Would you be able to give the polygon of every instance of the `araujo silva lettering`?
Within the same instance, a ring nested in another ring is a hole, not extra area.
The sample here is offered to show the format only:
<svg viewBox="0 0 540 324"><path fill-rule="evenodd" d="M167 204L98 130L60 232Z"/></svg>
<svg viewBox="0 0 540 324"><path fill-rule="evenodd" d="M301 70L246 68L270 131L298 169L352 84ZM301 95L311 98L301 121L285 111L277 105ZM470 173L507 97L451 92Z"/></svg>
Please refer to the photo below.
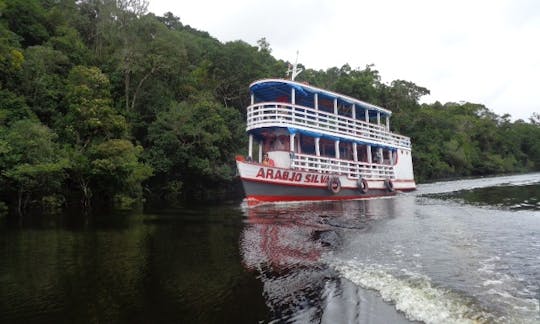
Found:
<svg viewBox="0 0 540 324"><path fill-rule="evenodd" d="M260 168L255 178L269 179L274 180L281 180L293 182L316 183L327 183L329 179L329 175L324 175L312 174L306 174L305 177L302 173L277 170L270 169L264 168Z"/></svg>

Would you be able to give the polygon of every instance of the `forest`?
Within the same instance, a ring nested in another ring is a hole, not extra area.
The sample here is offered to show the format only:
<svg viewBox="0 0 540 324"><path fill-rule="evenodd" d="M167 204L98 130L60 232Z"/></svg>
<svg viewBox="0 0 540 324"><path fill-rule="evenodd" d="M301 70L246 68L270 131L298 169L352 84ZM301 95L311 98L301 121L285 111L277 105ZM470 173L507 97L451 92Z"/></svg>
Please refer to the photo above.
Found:
<svg viewBox="0 0 540 324"><path fill-rule="evenodd" d="M270 44L263 37L253 46L241 40L223 43L205 32L185 24L170 12L159 17L147 11L147 0L0 0L0 213L24 214L32 211L55 213L70 207L87 210L114 207L122 208L149 203L172 205L195 201L215 201L241 197L242 192L235 174L234 155L246 153L245 108L249 102L249 84L257 79L269 77L285 77L289 62L272 57ZM457 102L421 104L419 98L430 93L428 89L403 79L384 84L374 64L355 68L345 65L324 70L305 69L297 80L342 93L392 110L392 130L412 138L415 175L418 182L457 177L540 171L540 114L534 114L527 120L512 121L510 115L499 116L481 103Z"/></svg>

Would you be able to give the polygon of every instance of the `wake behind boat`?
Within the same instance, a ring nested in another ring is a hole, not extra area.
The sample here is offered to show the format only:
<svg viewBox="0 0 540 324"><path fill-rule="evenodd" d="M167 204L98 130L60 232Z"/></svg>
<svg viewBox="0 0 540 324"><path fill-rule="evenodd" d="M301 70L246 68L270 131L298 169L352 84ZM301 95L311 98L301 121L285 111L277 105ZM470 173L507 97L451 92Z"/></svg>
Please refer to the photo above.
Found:
<svg viewBox="0 0 540 324"><path fill-rule="evenodd" d="M391 111L350 97L294 81L281 79L265 79L250 84L251 103L247 110L247 132L249 136L248 157L237 156L236 161L248 202L263 202L356 199L394 195L396 191L408 191L416 188L413 172L410 138L390 132L390 121ZM298 73L295 66L292 79Z"/></svg>

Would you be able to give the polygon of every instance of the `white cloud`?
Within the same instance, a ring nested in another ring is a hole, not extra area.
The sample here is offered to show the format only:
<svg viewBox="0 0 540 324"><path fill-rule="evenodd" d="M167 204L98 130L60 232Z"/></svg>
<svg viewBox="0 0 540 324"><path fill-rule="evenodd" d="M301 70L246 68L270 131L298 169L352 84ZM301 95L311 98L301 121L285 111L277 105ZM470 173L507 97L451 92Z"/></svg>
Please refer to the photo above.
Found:
<svg viewBox="0 0 540 324"><path fill-rule="evenodd" d="M484 104L500 115L509 113L515 118L527 119L534 112L540 112L540 93L537 89L540 83L540 0L505 0L483 1L458 0L448 1L411 0L348 1L344 0L282 0L266 1L244 0L216 1L202 0L194 1L179 1L151 0L149 9L159 15L171 10L185 24L206 31L223 42L240 39L255 45L258 39L266 37L276 58L293 61L299 49L301 63L310 68L325 69L347 63L354 67L362 67L373 62L386 83L400 78L431 89L431 95L423 101L468 101Z"/></svg>

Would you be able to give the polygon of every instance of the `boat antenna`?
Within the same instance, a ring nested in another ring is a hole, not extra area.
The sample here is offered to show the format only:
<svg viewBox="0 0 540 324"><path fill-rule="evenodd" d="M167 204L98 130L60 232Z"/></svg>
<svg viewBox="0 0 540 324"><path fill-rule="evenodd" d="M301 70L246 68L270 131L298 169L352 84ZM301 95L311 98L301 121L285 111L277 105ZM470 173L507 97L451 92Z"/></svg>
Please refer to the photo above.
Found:
<svg viewBox="0 0 540 324"><path fill-rule="evenodd" d="M303 70L303 69L297 67L298 63L298 59L299 51L297 51L297 54L295 63L291 66L291 64L289 64L289 67L287 71L287 77L290 73L291 75L291 81L294 81L297 75L298 76Z"/></svg>

